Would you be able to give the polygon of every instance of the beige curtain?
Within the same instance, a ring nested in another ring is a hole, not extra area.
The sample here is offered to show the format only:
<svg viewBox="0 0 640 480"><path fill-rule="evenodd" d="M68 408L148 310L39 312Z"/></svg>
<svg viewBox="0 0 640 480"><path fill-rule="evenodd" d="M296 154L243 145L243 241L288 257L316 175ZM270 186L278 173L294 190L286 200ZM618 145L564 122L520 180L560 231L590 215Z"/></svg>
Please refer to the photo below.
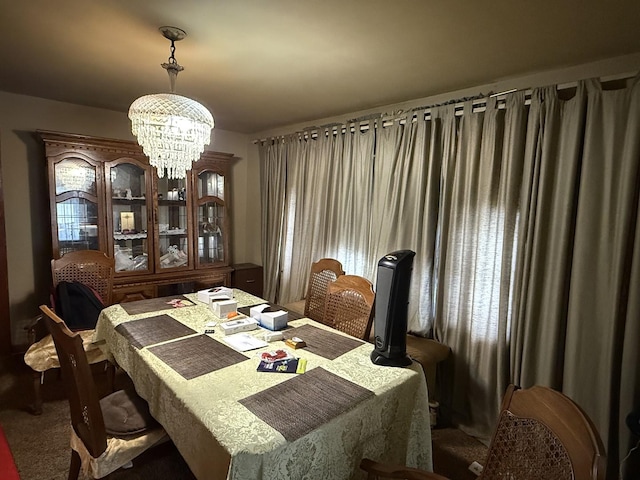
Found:
<svg viewBox="0 0 640 480"><path fill-rule="evenodd" d="M365 133L329 135L310 141L295 137L263 145L263 202L269 202L263 210L265 276L274 278L270 293L280 292L283 301L301 298L311 262L324 255L344 260L346 271L374 279L377 260L391 249L409 248L417 252L412 280L410 329L424 334L433 326L436 338L450 346L454 355L439 375L441 403L464 430L486 439L491 432L506 384L547 385L565 392L584 408L595 423L608 450L610 479L615 477L619 458L628 452L630 436L623 422L627 414L640 406L640 243L638 203L640 195L640 83L637 79L625 89L603 90L598 81L580 82L572 99L561 100L555 87L534 89L529 107L522 92L508 95L503 106L488 98L485 112L474 112L469 101L460 116L452 105L432 108L430 121L419 111L413 120L373 125Z"/></svg>
<svg viewBox="0 0 640 480"><path fill-rule="evenodd" d="M324 243L318 240L324 238L326 219L326 206L329 200L328 194L330 186L329 181L333 176L334 160L333 162L331 145L325 136L321 135L316 139L300 137L297 141L299 150L297 156L288 160L286 168L287 174L284 228L285 234L282 247L281 270L281 279L279 287L278 302L287 303L303 298L306 291L306 280L312 260L323 256Z"/></svg>
<svg viewBox="0 0 640 480"><path fill-rule="evenodd" d="M374 138L374 128L364 130L320 131L316 136L297 134L275 141L263 142L260 146L262 185L263 256L265 268L265 298L283 304L303 298L306 293L309 271L312 263L324 257L337 258L347 273L363 275L366 271L370 223L371 185Z"/></svg>
<svg viewBox="0 0 640 480"><path fill-rule="evenodd" d="M359 275L372 280L368 249L371 228L370 221L371 216L373 164L375 137L374 126L370 125L365 131L359 129L343 133L334 139L332 155L334 162L333 176L329 180L331 191L327 205L327 221L325 234L316 236L316 242L323 246L323 256L338 259L348 274Z"/></svg>
<svg viewBox="0 0 640 480"><path fill-rule="evenodd" d="M287 158L296 158L298 143L279 138L264 143L259 150L260 160L261 192L261 217L262 221L261 238L261 252L263 264L264 277L263 296L268 299L276 299L280 273L280 266L284 233L284 210L286 194L286 172Z"/></svg>
<svg viewBox="0 0 640 480"><path fill-rule="evenodd" d="M607 91L595 80L581 82L574 97L567 101L559 100L555 89L538 89L532 98L523 206L521 242L521 278L515 300L517 307L513 322L513 379L524 386L540 383L562 390L580 405L594 422L604 442L609 460L608 478L617 478L618 463L630 447L630 435L623 422L626 415L639 405L640 298L637 294L640 286L640 233L638 229L638 200L640 193L640 86L637 79L627 88Z"/></svg>
<svg viewBox="0 0 640 480"><path fill-rule="evenodd" d="M580 83L574 97L566 102L559 99L557 89L553 87L533 91L529 119L525 172L523 181L521 229L518 268L519 272L514 304L515 316L512 331L513 347L511 357L514 382L520 385L544 384L559 389L562 385L562 360L564 356L568 294L577 197L586 107L586 95L584 84Z"/></svg>
<svg viewBox="0 0 640 480"><path fill-rule="evenodd" d="M268 191L267 204L279 205L280 221L265 204L263 231L269 243L264 253L271 256L266 268L270 289L264 291L283 304L304 296L310 264L322 257L338 258L347 273L364 276L375 284L378 259L393 250L408 249L416 251L410 294L409 331L426 335L432 327L435 251L440 181L440 143L434 140L437 130L432 130L432 122L425 120L424 110L382 127L382 122L360 125L340 132L320 134L315 138L288 137L284 143L295 143L295 147L283 147L280 142L268 142L261 146L263 162L263 198ZM282 164L286 164L285 187L282 189ZM269 171L273 174L278 188L270 184ZM275 190L285 197L276 196Z"/></svg>
<svg viewBox="0 0 640 480"><path fill-rule="evenodd" d="M435 140L438 130L431 121L425 120L425 111L418 111L411 117L393 122L377 129L376 152L371 223L372 232L370 240L368 265L370 278L374 279L376 275L377 261L390 251L406 249L416 252L414 260L409 299L408 330L425 336L432 328L433 318L434 268L441 167L440 143Z"/></svg>
<svg viewBox="0 0 640 480"><path fill-rule="evenodd" d="M498 109L495 99L488 99L485 112L473 113L471 101L466 103L462 117L457 120L452 107L439 112L445 133L444 142L443 171L437 299L436 308L436 337L451 347L454 354L452 369L443 375L448 394L447 405L452 409L453 421L471 434L487 437L495 425L496 411L508 382L508 368L504 352L508 351L508 332L511 310L511 295L515 272L515 253L519 200L525 140L526 109L522 92L508 97L505 109Z"/></svg>

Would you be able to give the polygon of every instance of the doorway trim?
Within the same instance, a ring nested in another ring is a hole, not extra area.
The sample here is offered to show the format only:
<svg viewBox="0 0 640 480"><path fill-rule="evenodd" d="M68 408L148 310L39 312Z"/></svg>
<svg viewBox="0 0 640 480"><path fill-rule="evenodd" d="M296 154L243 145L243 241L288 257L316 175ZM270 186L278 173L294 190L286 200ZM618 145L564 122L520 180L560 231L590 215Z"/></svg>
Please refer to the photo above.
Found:
<svg viewBox="0 0 640 480"><path fill-rule="evenodd" d="M2 168L1 153L1 136L0 138L0 356L6 356L11 354L11 345L12 347L8 281L7 252L5 221L4 195L3 186Z"/></svg>

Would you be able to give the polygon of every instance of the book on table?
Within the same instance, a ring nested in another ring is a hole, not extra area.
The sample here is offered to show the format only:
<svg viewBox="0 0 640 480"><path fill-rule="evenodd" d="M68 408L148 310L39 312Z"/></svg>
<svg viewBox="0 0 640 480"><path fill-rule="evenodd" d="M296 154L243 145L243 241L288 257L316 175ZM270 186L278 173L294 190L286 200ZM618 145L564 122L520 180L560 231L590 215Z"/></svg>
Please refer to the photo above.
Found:
<svg viewBox="0 0 640 480"><path fill-rule="evenodd" d="M292 354L283 349L279 349L274 351L264 352L261 355L261 360L256 370L264 372L287 373L305 373L307 360L294 357Z"/></svg>
<svg viewBox="0 0 640 480"><path fill-rule="evenodd" d="M262 372L285 373L295 373L300 374L305 372L307 363L306 359L300 358L292 358L290 359L280 360L272 362L262 360L259 364L257 370Z"/></svg>

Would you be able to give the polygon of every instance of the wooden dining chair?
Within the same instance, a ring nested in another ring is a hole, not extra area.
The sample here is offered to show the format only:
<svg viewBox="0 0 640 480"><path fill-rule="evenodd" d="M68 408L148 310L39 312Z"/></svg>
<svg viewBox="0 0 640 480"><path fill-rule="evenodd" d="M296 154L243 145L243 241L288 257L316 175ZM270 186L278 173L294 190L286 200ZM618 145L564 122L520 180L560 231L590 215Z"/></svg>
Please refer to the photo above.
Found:
<svg viewBox="0 0 640 480"><path fill-rule="evenodd" d="M114 272L114 260L102 252L94 250L82 250L66 253L60 259L51 259L51 269L54 293L63 281L69 284L77 282L89 288L96 294L103 305L107 306L111 304ZM34 402L31 408L33 414L42 414L42 387L45 371L60 367L52 339L42 321L40 315L32 325L28 327L29 347L24 357L25 363L34 370L33 377ZM99 348L92 343L94 329L84 329L80 334L83 339L90 364L108 361L106 357ZM106 363L109 381L112 381L115 371L112 365ZM52 304L56 304L56 296L52 292ZM60 312L60 305L53 305L56 311Z"/></svg>
<svg viewBox="0 0 640 480"><path fill-rule="evenodd" d="M329 284L345 273L340 262L337 260L329 258L324 258L312 264L308 281L307 291L305 296L302 300L284 305L285 309L303 315L308 318L321 322L324 314L324 304L326 297L326 291Z"/></svg>
<svg viewBox="0 0 640 480"><path fill-rule="evenodd" d="M59 360L70 408L72 429L71 434L72 455L68 480L77 480L81 468L93 478L102 478L123 466L127 466L136 457L149 448L168 439L166 433L154 419L149 412L147 403L132 391L119 390L99 400L98 395L81 337L68 329L63 320L46 305L42 305L43 319L52 336Z"/></svg>
<svg viewBox="0 0 640 480"><path fill-rule="evenodd" d="M60 258L51 260L51 270L54 288L58 286L60 282L78 282L90 287L98 293L104 305L110 305L112 300L114 260L103 252L95 250L80 250L67 253Z"/></svg>
<svg viewBox="0 0 640 480"><path fill-rule="evenodd" d="M372 283L363 277L352 275L341 275L333 282L328 285L325 300L325 311L321 322L343 332L364 340L368 339L370 334L373 316L373 307L375 296Z"/></svg>
<svg viewBox="0 0 640 480"><path fill-rule="evenodd" d="M601 480L605 479L606 461L603 444L597 431L588 417L575 402L560 392L539 385L525 390L510 384L503 399L500 415L489 449L485 465L479 479L488 480L511 478L522 480L552 479L557 480ZM416 469L379 463L364 458L359 466L368 473L368 479L382 478L432 480L442 480L446 477Z"/></svg>
<svg viewBox="0 0 640 480"><path fill-rule="evenodd" d="M303 314L307 317L322 323L325 310L325 304L327 289L329 285L333 282L341 275L345 273L340 262L337 260L329 258L324 258L312 264L309 277L307 292L305 299Z"/></svg>

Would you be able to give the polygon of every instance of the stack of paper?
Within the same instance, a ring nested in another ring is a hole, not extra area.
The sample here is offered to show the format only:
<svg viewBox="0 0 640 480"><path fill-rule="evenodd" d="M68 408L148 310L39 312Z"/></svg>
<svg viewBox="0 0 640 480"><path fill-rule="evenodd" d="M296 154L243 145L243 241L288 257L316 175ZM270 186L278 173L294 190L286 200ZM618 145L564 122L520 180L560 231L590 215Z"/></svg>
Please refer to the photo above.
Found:
<svg viewBox="0 0 640 480"><path fill-rule="evenodd" d="M242 352L255 349L261 348L268 345L265 341L261 340L250 334L246 333L238 333L228 336L224 337L223 340L233 348L238 351Z"/></svg>

